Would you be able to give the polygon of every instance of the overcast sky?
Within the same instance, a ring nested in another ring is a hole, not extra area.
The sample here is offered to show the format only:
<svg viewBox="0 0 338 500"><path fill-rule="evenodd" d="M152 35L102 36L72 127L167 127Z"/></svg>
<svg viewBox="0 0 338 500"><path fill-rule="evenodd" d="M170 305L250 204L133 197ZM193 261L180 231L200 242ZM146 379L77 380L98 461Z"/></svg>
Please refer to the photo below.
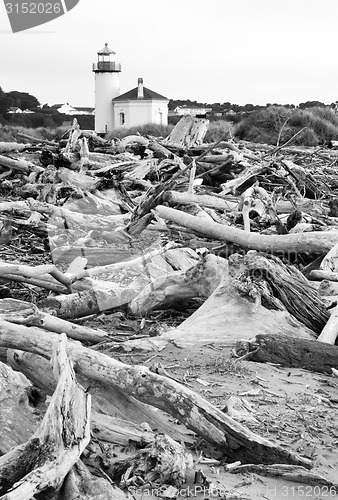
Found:
<svg viewBox="0 0 338 500"><path fill-rule="evenodd" d="M7 92L13 90L26 91L36 96L40 102L50 104L68 102L74 106L94 106L94 75L91 70L97 59L97 51L103 48L105 41L117 53L117 61L122 63L121 94L136 86L138 77L143 77L145 86L169 98L176 99L188 99L211 103L228 101L239 104L291 103L296 104L309 100L318 100L328 104L338 99L338 0L89 0L80 0L78 5L67 14L40 27L12 35L4 4L0 3L0 86Z"/></svg>

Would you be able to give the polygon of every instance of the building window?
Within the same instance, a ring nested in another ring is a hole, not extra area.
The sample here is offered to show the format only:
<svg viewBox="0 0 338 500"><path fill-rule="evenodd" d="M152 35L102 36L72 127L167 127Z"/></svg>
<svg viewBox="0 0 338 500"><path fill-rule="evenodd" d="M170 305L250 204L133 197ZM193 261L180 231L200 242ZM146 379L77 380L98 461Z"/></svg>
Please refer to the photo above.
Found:
<svg viewBox="0 0 338 500"><path fill-rule="evenodd" d="M125 124L125 113L121 112L120 115L120 124L121 126Z"/></svg>

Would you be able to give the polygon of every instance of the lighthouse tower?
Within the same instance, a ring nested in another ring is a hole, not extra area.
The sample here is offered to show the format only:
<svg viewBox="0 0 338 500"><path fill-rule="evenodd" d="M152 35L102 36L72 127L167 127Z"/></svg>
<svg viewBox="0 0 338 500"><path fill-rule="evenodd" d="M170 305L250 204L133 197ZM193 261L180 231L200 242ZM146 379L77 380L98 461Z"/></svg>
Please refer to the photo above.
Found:
<svg viewBox="0 0 338 500"><path fill-rule="evenodd" d="M106 43L104 48L98 52L98 62L93 64L93 71L95 74L95 131L99 134L104 134L111 131L114 127L114 117L112 99L120 95L119 75L121 71L121 65L115 62L115 52L110 49Z"/></svg>

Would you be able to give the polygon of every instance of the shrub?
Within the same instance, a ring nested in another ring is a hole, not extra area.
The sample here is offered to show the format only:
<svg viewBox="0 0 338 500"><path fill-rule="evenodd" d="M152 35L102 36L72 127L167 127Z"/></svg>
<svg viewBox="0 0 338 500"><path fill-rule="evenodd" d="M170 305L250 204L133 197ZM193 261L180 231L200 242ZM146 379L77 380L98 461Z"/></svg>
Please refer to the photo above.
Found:
<svg viewBox="0 0 338 500"><path fill-rule="evenodd" d="M117 138L121 139L129 135L134 135L139 134L142 136L149 136L147 135L158 137L167 137L170 133L173 128L173 125L161 125L151 123L143 125L127 128L116 128L108 134L107 139L110 140L113 138Z"/></svg>
<svg viewBox="0 0 338 500"><path fill-rule="evenodd" d="M246 117L235 127L234 132L235 136L239 139L276 145L279 137L279 143L282 144L290 139L300 130L305 127L307 128L294 139L294 144L309 146L316 146L333 139L338 139L338 115L331 108L317 106L305 109L292 109L279 106L271 106L269 107L252 113Z"/></svg>
<svg viewBox="0 0 338 500"><path fill-rule="evenodd" d="M204 141L209 143L216 142L220 140L228 140L230 135L233 128L232 124L224 120L216 120L218 121L213 121L209 123L209 127L205 136Z"/></svg>

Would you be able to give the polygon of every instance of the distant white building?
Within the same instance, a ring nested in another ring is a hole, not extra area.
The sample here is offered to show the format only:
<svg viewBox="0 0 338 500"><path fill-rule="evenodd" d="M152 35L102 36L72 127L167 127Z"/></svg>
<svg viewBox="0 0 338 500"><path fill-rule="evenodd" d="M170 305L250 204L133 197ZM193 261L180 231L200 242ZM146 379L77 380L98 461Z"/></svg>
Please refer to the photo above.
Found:
<svg viewBox="0 0 338 500"><path fill-rule="evenodd" d="M8 111L6 112L9 114L18 114L24 112L20 109L22 108L16 107L9 107Z"/></svg>
<svg viewBox="0 0 338 500"><path fill-rule="evenodd" d="M180 116L189 115L196 117L197 116L206 116L206 114L211 112L213 108L209 107L201 107L193 106L183 105L181 106L177 106L174 110L175 114Z"/></svg>
<svg viewBox="0 0 338 500"><path fill-rule="evenodd" d="M143 78L138 78L138 86L120 96L120 90L119 75L121 71L121 65L115 61L116 54L105 44L104 48L98 52L98 62L93 65L93 71L95 74L95 131L100 134L104 134L111 131L115 128L123 127L127 128L151 123L167 125L168 121L168 106L169 100L165 97L143 86Z"/></svg>
<svg viewBox="0 0 338 500"><path fill-rule="evenodd" d="M86 107L74 107L69 104L70 103L67 103L63 104L56 104L50 107L53 109L56 109L59 113L69 115L94 115L94 108Z"/></svg>

